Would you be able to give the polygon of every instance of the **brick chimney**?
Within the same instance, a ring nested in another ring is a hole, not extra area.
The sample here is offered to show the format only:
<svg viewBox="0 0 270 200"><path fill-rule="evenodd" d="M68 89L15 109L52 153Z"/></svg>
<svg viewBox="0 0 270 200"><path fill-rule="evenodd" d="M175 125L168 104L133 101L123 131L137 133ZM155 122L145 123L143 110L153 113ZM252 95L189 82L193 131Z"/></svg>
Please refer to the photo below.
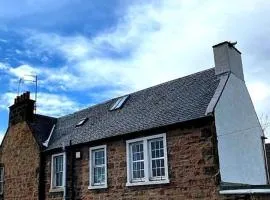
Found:
<svg viewBox="0 0 270 200"><path fill-rule="evenodd" d="M221 75L227 73L232 73L239 78L244 81L243 67L242 65L241 52L235 47L236 43L233 43L226 41L224 42L223 42L213 46L214 57L215 63L215 71L216 75Z"/></svg>
<svg viewBox="0 0 270 200"><path fill-rule="evenodd" d="M11 126L23 121L32 121L33 119L34 111L34 107L35 101L30 99L30 92L27 91L21 95L16 97L13 105L8 108L10 108L9 121L9 126Z"/></svg>

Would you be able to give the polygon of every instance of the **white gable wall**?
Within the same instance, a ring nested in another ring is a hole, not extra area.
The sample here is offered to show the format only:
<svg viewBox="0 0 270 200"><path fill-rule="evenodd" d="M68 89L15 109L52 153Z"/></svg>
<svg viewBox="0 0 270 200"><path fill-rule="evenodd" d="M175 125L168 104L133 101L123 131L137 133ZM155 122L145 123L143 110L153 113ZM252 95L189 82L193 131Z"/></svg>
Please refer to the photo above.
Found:
<svg viewBox="0 0 270 200"><path fill-rule="evenodd" d="M265 166L263 146L261 137L263 134L252 102L244 81L238 78L232 73L231 74L215 109L215 117L218 141L218 147L220 167L221 179L224 182L228 182L259 185L259 184L267 184L267 179Z"/></svg>

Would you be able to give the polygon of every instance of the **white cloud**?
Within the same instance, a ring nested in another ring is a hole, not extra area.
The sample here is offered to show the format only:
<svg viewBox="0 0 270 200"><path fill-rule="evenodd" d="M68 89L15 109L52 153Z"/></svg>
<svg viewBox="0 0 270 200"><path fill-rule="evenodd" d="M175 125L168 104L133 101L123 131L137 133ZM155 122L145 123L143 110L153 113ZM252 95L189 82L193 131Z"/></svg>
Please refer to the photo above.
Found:
<svg viewBox="0 0 270 200"><path fill-rule="evenodd" d="M3 70L4 71L8 69L9 68L8 65L9 64L3 63L0 62L0 70Z"/></svg>
<svg viewBox="0 0 270 200"><path fill-rule="evenodd" d="M80 109L81 107L82 106L66 96L62 95L51 94L47 93L40 93L38 94L37 105L37 113L41 113L45 115L58 117L61 116L65 115Z"/></svg>
<svg viewBox="0 0 270 200"><path fill-rule="evenodd" d="M32 85L34 80L35 82L35 77L37 74L38 78L38 87L45 88L51 91L56 91L60 89L65 90L67 89L65 88L70 88L75 85L79 85L79 77L75 76L65 67L57 68L35 67L27 64L21 65L15 67L11 67L2 63L0 63L0 71L1 69L10 75L11 75L15 78L10 78L10 84L17 88L18 86L18 80L21 79L22 83L21 87L26 87L24 88L26 91L27 85Z"/></svg>
<svg viewBox="0 0 270 200"><path fill-rule="evenodd" d="M257 112L259 116L264 115L270 115L270 84L267 83L262 81L255 81L247 84L249 91L249 92L253 101Z"/></svg>
<svg viewBox="0 0 270 200"><path fill-rule="evenodd" d="M62 74L68 74L67 80L62 80L66 87L73 90L82 90L104 84L127 85L133 90L139 89L175 78L213 66L213 62L211 46L218 42L229 39L239 39L242 46L249 42L249 36L243 35L241 30L239 31L235 28L241 25L244 30L252 32L253 28L242 23L243 17L251 19L252 14L255 21L260 15L256 12L262 8L270 10L269 3L262 1L223 1L206 1L202 3L199 1L185 1L171 0L158 3L145 3L135 4L131 6L124 17L119 22L115 29L106 30L102 33L93 38L88 38L83 36L77 35L73 37L65 37L57 34L33 33L26 42L29 44L36 44L38 50L54 51L61 54L69 61ZM117 53L129 52L131 54L127 58L121 59L117 59L106 56L106 51L113 51ZM265 32L264 34L270 34L270 29ZM78 78L80 81L80 87L78 87ZM75 78L70 75L75 73Z"/></svg>
<svg viewBox="0 0 270 200"><path fill-rule="evenodd" d="M266 135L268 138L267 143L269 143L270 141L270 84L265 83L267 82L260 81L256 81L254 82L248 83L248 89L252 99L255 104L254 104L257 111L258 117L264 130Z"/></svg>
<svg viewBox="0 0 270 200"><path fill-rule="evenodd" d="M267 88L253 84L263 79L262 74L270 73L268 68L269 60L268 51L262 52L270 46L270 41L267 39L270 33L270 2L261 0L217 1L205 1L193 0L187 1L170 0L166 1L141 1L137 4L133 3L119 21L115 28L111 28L98 35L91 38L82 35L70 36L63 36L53 33L28 32L29 36L25 44L31 46L31 50L38 55L43 51L63 56L67 62L65 66L57 69L53 68L20 66L10 71L16 76L33 71L43 76L40 82L41 87L45 87L51 91L57 91L61 90L74 91L80 90L86 91L97 86L109 85L118 86L117 96L128 91L133 91L176 78L214 66L211 45L226 40L237 40L239 49L243 51L243 61L247 79L247 83L251 83L251 93L256 106L259 110L264 109L270 113L270 107L265 99L269 99L268 94L264 92ZM114 58L108 55L108 51L124 56L124 58ZM263 84L270 84L266 79ZM263 54L268 55L262 58Z"/></svg>
<svg viewBox="0 0 270 200"><path fill-rule="evenodd" d="M64 95L60 95L41 92L42 93L38 93L37 104L37 113L39 113L45 115L58 117L75 111L80 109L81 105L75 101ZM17 94L15 93L5 93L0 96L0 109L7 110L10 105L12 105Z"/></svg>
<svg viewBox="0 0 270 200"><path fill-rule="evenodd" d="M266 99L270 97L270 85L268 85L263 82L253 82L248 85L250 94L253 100L257 102L266 100Z"/></svg>
<svg viewBox="0 0 270 200"><path fill-rule="evenodd" d="M39 73L40 73L40 69L36 68L31 67L33 66L28 65L24 64L26 65L21 65L17 67L11 68L13 67L8 68L9 73L19 78L25 78L30 76L28 75L35 75Z"/></svg>
<svg viewBox="0 0 270 200"><path fill-rule="evenodd" d="M2 94L0 96L0 109L7 110L8 110L8 107L12 105L15 98L16 97L16 93L13 93L10 92Z"/></svg>

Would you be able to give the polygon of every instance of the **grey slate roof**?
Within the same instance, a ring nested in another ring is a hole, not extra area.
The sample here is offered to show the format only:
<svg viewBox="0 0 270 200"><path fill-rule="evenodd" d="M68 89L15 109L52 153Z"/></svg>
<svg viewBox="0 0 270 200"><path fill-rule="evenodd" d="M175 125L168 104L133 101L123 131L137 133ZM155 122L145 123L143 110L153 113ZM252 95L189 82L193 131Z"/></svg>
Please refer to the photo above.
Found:
<svg viewBox="0 0 270 200"><path fill-rule="evenodd" d="M97 140L130 133L170 125L195 119L205 117L206 109L214 94L220 80L215 74L214 68L207 70L174 80L152 87L130 94L130 97L121 109L113 111L108 110L118 98L113 99L101 104L96 105L72 114L58 118L56 125L48 146L47 150L58 148L69 144L71 139L72 144L78 144ZM74 127L80 120L86 117L90 118L82 127Z"/></svg>
<svg viewBox="0 0 270 200"><path fill-rule="evenodd" d="M34 136L36 140L40 147L43 147L42 143L48 138L51 130L53 126L56 122L57 119L52 117L45 116L43 115L35 114L32 122L28 122L29 125L32 130Z"/></svg>

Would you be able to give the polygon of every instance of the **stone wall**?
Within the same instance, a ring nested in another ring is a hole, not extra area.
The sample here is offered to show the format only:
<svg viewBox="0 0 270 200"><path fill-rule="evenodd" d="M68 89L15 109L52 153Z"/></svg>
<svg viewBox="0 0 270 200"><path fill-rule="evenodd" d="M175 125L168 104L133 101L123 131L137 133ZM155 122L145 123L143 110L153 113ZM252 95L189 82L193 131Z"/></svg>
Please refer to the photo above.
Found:
<svg viewBox="0 0 270 200"><path fill-rule="evenodd" d="M220 199L217 185L219 180L217 158L214 126L209 124L199 128L174 128L166 131L168 156L169 174L170 184L139 186L133 186L127 187L126 184L127 179L126 174L126 138L111 140L107 142L101 142L81 147L73 150L67 157L69 161L68 168L68 188L72 191L68 192L69 198L80 200L93 199L141 199L139 200L169 199L185 200L194 199ZM94 146L101 145L106 143L107 147L108 169L108 188L104 189L88 190L89 181L89 147ZM49 193L50 183L50 178L51 156L47 155L45 172L46 182L46 199L61 199L63 193ZM77 150L81 151L82 159L74 159L74 155Z"/></svg>
<svg viewBox="0 0 270 200"><path fill-rule="evenodd" d="M170 129L166 131L168 156L169 174L170 184L126 187L126 140L152 134L146 133L142 133L128 137L118 138L87 145L83 145L79 147L67 148L67 199L85 200L104 199L134 199L142 199L152 200L159 199L191 200L195 199L216 200L263 200L270 199L269 195L236 195L222 196L218 194L218 186L219 182L216 141L214 126L211 124L206 124L199 128L194 127L184 128L178 127ZM21 200L34 200L38 199L63 200L63 192L50 192L51 166L51 153L44 152L44 165L39 169L40 157L39 148L26 122L11 126L3 142L1 150L2 154L1 158L1 162L5 167L4 199ZM108 189L89 190L89 147L101 145L107 144L108 170ZM40 172L44 172L44 177L40 177L44 187L43 190L39 190L39 182ZM80 159L75 159L75 151L80 151L82 156ZM159 130L151 133L159 134Z"/></svg>
<svg viewBox="0 0 270 200"><path fill-rule="evenodd" d="M1 149L2 152L1 161L0 161L4 166L5 171L4 176L4 200L34 200L38 199L39 179L39 164L40 160L39 153L39 148L26 122L22 122L10 127L3 141Z"/></svg>

